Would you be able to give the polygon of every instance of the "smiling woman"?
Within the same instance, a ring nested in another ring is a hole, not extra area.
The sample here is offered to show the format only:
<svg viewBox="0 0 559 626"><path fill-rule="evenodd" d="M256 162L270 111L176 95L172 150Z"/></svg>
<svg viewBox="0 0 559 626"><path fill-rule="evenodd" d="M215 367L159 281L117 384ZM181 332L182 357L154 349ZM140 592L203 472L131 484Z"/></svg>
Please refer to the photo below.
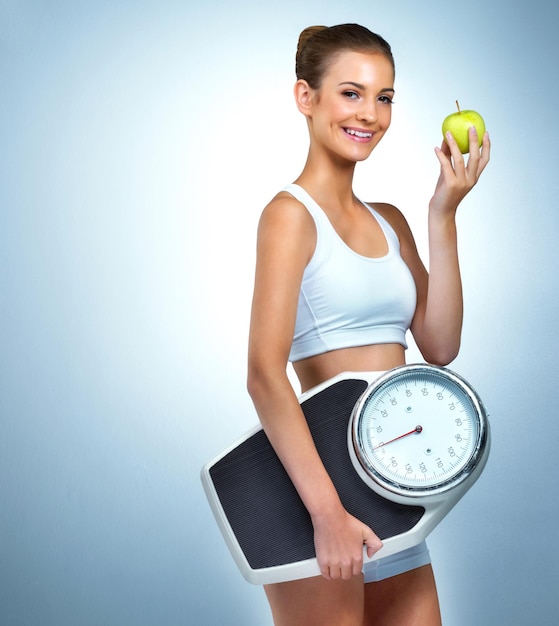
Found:
<svg viewBox="0 0 559 626"><path fill-rule="evenodd" d="M465 309L461 352L453 366L475 382L494 417L495 446L485 475L461 506L428 539L445 626L554 624L558 596L549 580L559 580L559 510L554 449L559 433L554 394L559 363L554 331L559 314L559 178L556 174L558 81L553 80L559 55L556 2L469 1L467 20L461 3L354 0L350 3L315 0L186 2L182 0L55 0L0 0L1 132L0 169L1 349L0 382L0 625L4 625L271 626L272 619L264 591L243 581L226 549L199 485L198 467L254 424L255 416L245 385L246 346L253 275L256 220L273 194L301 173L309 145L306 121L293 103L296 39L305 25L347 21L348 13L390 41L396 62L395 100L389 131L366 161L356 166L353 188L358 198L389 201L405 212L423 257L427 262L427 207L439 170L432 148L441 143L440 123L459 104L482 112L499 153L457 211ZM421 360L410 336L407 362ZM527 450L539 452L522 467Z"/></svg>
<svg viewBox="0 0 559 626"><path fill-rule="evenodd" d="M343 139L343 143L338 148L354 151L348 157L353 162L365 160L387 131L391 121L394 74L391 62L381 53L372 53L349 50L336 54L323 78L319 89L313 89L305 79L299 79L295 86L295 95L299 111L306 116L311 137L319 138L321 131L334 132L334 140ZM321 104L312 116L308 115L314 105ZM362 150L357 150L355 144L360 144ZM347 143L348 137L352 143Z"/></svg>
<svg viewBox="0 0 559 626"><path fill-rule="evenodd" d="M317 101L321 98L329 98L332 111L340 121L340 129L357 143L362 144L369 149L353 155L357 162L366 159L390 125L392 99L394 95L394 62L389 44L381 37L358 25L353 25L349 28L309 27L300 36L296 61L297 82L295 86L295 94L299 110L307 116L307 122L311 119L306 113L313 100ZM343 125L344 118L349 124Z"/></svg>
<svg viewBox="0 0 559 626"><path fill-rule="evenodd" d="M406 333L410 330L426 361L445 365L456 356L460 343L462 319L462 289L458 262L455 215L458 205L478 180L489 159L489 137L484 135L480 151L475 133L470 135L470 154L466 163L454 140L436 149L441 174L429 207L430 276L420 259L411 232L403 215L392 205L362 202L352 193L355 164L368 158L390 127L395 75L391 46L381 37L361 25L345 24L332 27L310 27L301 33L296 60L295 102L306 120L311 144L301 176L275 196L265 208L259 222L256 269L249 342L248 389L266 434L312 519L316 554L321 576L267 585L266 590L276 626L356 626L413 625L435 626L440 623L438 598L426 543L363 566L363 548L371 558L383 545L374 531L345 510L320 458L285 367L291 361L303 392L345 371L384 371L405 363Z"/></svg>

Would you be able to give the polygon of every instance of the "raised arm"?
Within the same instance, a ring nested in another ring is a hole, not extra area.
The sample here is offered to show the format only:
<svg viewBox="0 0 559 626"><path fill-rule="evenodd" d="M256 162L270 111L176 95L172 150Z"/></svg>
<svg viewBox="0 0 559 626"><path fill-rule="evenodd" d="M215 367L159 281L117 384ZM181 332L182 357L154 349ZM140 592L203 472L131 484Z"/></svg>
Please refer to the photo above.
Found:
<svg viewBox="0 0 559 626"><path fill-rule="evenodd" d="M426 361L445 366L456 357L459 351L463 316L462 286L458 256L456 218L456 212L460 203L477 182L489 160L490 144L488 135L484 135L481 151L477 146L477 138L474 127L470 131L470 153L467 159L461 154L451 134L436 151L441 167L439 179L429 206L428 227L429 255L429 269L428 273L420 260L410 231L406 224L400 224L400 236L403 256L411 270L416 282L418 295L416 312L412 323L411 330L419 349Z"/></svg>
<svg viewBox="0 0 559 626"><path fill-rule="evenodd" d="M367 543L370 556L381 547L381 543L371 530L346 512L317 452L304 415L286 372L286 368L295 324L298 296L305 267L313 253L316 237L314 222L304 207L289 196L280 195L266 207L259 222L255 282L251 319L248 360L248 389L264 430L311 516L315 532L315 546L321 573L328 578L348 578L359 573L362 567L363 543Z"/></svg>

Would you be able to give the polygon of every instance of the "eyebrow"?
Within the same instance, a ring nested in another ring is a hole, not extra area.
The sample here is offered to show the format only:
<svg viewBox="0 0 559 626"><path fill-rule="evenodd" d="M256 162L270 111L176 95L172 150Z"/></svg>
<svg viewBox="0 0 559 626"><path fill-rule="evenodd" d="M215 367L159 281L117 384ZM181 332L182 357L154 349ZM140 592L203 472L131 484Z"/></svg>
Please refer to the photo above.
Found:
<svg viewBox="0 0 559 626"><path fill-rule="evenodd" d="M346 85L350 85L362 90L366 90L366 86L362 84L351 81L345 81L341 83L340 82L339 86ZM380 90L380 93L390 92L395 94L395 90L392 88L384 88Z"/></svg>

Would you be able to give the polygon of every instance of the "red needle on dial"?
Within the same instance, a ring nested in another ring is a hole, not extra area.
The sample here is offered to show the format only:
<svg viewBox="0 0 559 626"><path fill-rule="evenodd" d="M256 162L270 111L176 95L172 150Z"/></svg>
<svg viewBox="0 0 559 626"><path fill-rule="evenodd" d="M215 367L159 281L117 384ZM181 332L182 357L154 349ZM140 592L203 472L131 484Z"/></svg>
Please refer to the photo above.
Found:
<svg viewBox="0 0 559 626"><path fill-rule="evenodd" d="M406 433L392 439L386 442L384 442L372 448L372 450L375 450L388 444L398 440L415 433L421 433L423 429L421 425L417 425L414 429Z"/></svg>

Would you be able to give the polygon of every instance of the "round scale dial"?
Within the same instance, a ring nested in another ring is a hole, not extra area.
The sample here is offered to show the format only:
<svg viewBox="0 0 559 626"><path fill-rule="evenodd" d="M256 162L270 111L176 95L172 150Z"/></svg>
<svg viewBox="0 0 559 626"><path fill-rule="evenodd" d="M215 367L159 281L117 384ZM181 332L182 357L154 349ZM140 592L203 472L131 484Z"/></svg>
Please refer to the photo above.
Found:
<svg viewBox="0 0 559 626"><path fill-rule="evenodd" d="M458 375L444 368L422 364L403 366L390 371L371 384L355 408L351 422L351 435L356 468L364 480L374 488L378 486L393 493L414 497L436 495L452 489L468 478L482 455L487 441L487 426L485 410L475 391Z"/></svg>

